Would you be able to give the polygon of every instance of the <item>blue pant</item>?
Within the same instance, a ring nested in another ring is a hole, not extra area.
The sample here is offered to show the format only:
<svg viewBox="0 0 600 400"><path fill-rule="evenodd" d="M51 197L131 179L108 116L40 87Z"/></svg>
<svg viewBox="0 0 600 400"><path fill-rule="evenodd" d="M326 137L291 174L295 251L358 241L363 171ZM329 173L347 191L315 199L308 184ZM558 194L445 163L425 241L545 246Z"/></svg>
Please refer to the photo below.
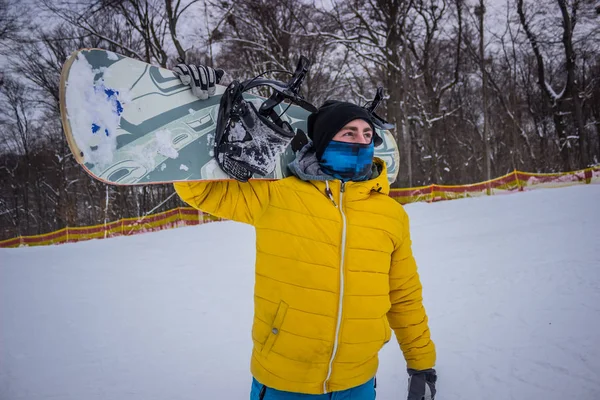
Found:
<svg viewBox="0 0 600 400"><path fill-rule="evenodd" d="M250 400L375 400L376 396L375 389L375 377L364 384L353 388L341 391L318 395L298 393L281 391L266 387L253 378Z"/></svg>

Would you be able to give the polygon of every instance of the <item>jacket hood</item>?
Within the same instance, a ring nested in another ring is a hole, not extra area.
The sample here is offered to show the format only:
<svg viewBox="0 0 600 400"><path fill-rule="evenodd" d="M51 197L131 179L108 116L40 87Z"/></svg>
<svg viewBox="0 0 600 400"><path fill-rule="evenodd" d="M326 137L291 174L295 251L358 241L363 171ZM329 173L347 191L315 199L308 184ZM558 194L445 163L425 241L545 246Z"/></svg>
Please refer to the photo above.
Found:
<svg viewBox="0 0 600 400"><path fill-rule="evenodd" d="M332 181L338 179L324 172L317 158L313 144L310 142L297 152L296 157L288 166L293 175L304 181ZM363 190L366 189L369 191L373 190L385 194L389 194L390 190L390 186L387 177L387 169L384 161L376 157L374 157L371 177L369 180L358 182L351 181L352 186L361 186Z"/></svg>

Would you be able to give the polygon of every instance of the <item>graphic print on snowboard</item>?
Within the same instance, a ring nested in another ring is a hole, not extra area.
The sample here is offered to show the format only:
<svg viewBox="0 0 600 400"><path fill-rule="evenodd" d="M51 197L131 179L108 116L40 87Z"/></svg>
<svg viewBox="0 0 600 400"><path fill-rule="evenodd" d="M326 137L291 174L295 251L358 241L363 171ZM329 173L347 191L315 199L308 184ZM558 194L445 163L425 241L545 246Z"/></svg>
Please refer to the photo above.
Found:
<svg viewBox="0 0 600 400"><path fill-rule="evenodd" d="M214 158L214 140L221 96L225 88L217 85L216 95L204 101L196 98L187 85L183 85L172 71L100 49L85 49L74 52L65 63L61 76L60 95L61 116L68 143L76 159L91 176L104 182L123 185L151 184L181 181L231 179L219 166ZM375 155L387 163L390 182L394 181L397 174L399 158L397 146L390 131L379 131L385 142L376 148ZM306 122L309 112L300 107L281 103L275 109L283 119L295 129L306 130ZM254 179L279 179L288 176L287 164L295 157L290 145L279 158L274 171L266 176L255 175ZM259 108L266 99L245 93L243 97Z"/></svg>

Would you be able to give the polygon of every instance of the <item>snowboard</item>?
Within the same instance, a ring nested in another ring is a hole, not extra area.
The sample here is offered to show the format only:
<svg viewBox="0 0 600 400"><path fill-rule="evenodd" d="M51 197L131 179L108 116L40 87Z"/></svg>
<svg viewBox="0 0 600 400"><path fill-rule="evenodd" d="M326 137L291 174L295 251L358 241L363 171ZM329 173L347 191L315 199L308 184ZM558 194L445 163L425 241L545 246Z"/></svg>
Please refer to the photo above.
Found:
<svg viewBox="0 0 600 400"><path fill-rule="evenodd" d="M66 61L62 70L60 86L60 107L62 123L68 144L75 159L92 177L106 183L120 185L164 184L179 181L222 180L231 178L221 170L213 155L216 125L221 95L226 87L218 85L215 95L206 100L200 100L192 94L189 86L183 84L172 71L102 49L81 49L73 53ZM375 148L375 156L386 161L390 183L395 181L398 172L399 154L395 140L390 132L377 130L384 142ZM276 110L292 127L306 131L306 122L309 112L298 106L281 103ZM290 174L287 166L294 158L294 152L289 145L279 157L275 170L266 176L254 175L253 179L282 179ZM244 93L245 100L253 102L259 108L266 98Z"/></svg>

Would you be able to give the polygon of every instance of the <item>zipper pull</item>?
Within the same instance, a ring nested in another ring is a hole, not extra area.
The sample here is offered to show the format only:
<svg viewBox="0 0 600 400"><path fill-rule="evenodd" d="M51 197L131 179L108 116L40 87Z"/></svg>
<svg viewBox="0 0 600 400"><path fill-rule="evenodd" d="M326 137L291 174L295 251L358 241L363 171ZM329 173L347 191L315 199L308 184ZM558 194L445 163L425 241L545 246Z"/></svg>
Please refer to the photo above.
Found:
<svg viewBox="0 0 600 400"><path fill-rule="evenodd" d="M337 205L335 201L334 200L332 192L329 186L329 181L326 181L326 187L325 192L328 197L336 208L337 208Z"/></svg>

